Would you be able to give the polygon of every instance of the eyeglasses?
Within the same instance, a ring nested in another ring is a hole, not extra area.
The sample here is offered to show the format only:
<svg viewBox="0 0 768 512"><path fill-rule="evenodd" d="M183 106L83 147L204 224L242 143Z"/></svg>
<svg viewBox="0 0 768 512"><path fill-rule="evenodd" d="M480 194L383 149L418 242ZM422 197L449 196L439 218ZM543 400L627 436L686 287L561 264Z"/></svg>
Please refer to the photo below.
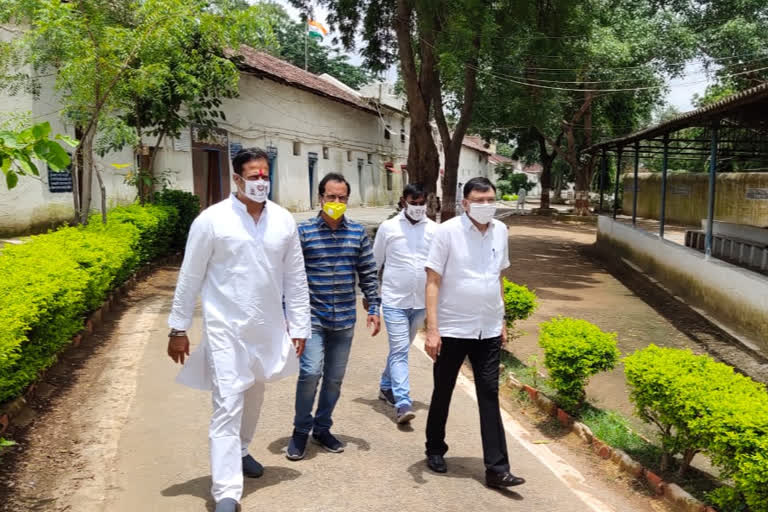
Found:
<svg viewBox="0 0 768 512"><path fill-rule="evenodd" d="M324 194L324 197L326 201L330 202L334 202L347 203L349 196L344 195L340 196L339 196L332 194Z"/></svg>

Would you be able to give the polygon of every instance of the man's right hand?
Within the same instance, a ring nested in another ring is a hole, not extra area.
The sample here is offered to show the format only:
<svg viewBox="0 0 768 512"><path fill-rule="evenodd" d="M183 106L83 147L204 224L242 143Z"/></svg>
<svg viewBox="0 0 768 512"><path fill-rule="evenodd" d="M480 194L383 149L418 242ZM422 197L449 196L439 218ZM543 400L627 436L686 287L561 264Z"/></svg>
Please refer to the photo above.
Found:
<svg viewBox="0 0 768 512"><path fill-rule="evenodd" d="M185 356L189 356L190 352L190 343L187 336L173 336L169 337L168 348L168 354L174 362L184 364Z"/></svg>
<svg viewBox="0 0 768 512"><path fill-rule="evenodd" d="M435 363L440 353L442 343L440 333L436 330L427 330L425 345L425 350Z"/></svg>

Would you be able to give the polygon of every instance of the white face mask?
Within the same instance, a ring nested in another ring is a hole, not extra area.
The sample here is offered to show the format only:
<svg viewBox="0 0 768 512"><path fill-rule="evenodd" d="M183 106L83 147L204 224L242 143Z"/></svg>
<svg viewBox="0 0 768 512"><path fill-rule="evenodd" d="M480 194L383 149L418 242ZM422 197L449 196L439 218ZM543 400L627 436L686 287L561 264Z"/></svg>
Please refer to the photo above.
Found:
<svg viewBox="0 0 768 512"><path fill-rule="evenodd" d="M253 180L255 181L244 180L244 193L247 198L255 202L262 203L268 199L270 188L270 182L266 180Z"/></svg>
<svg viewBox="0 0 768 512"><path fill-rule="evenodd" d="M412 205L406 203L406 208L405 212L408 217L415 221L419 221L423 219L426 215L427 205Z"/></svg>
<svg viewBox="0 0 768 512"><path fill-rule="evenodd" d="M482 225L488 224L493 218L495 213L496 208L496 204L470 204L470 209L468 213L469 216L478 223Z"/></svg>

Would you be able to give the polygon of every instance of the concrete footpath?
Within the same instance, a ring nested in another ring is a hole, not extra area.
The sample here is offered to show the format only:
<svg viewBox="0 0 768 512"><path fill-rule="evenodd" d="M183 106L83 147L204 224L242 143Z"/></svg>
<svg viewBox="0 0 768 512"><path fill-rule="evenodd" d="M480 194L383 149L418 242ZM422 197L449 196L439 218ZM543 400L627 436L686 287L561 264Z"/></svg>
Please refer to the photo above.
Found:
<svg viewBox="0 0 768 512"><path fill-rule="evenodd" d="M504 493L485 488L477 409L467 379L456 388L448 428L448 474L434 475L425 467L423 449L426 410L431 390L431 362L419 348L412 348L411 359L413 395L418 416L411 426L398 428L393 421L391 409L377 399L378 379L386 354L386 333L371 339L365 328L361 313L340 402L336 410L333 430L347 446L343 454L329 454L312 445L305 461L289 462L283 453L291 434L295 377L268 386L260 423L250 452L267 467L263 478L246 481L244 511L450 510L590 511L631 510L620 498L600 496L584 482L580 474L544 446L534 444L522 427L507 416L508 442L514 471L529 480L526 485ZM122 426L113 474L113 484L108 486L104 509L111 512L211 510L209 495L210 479L207 451L207 423L210 411L209 395L172 383L177 369L165 354L166 310L157 312L150 339L138 365L136 392L126 425ZM192 331L199 340L199 317Z"/></svg>
<svg viewBox="0 0 768 512"><path fill-rule="evenodd" d="M477 408L471 381L462 375L454 395L448 427L448 474L431 474L424 462L424 428L431 387L431 362L417 345L411 350L411 378L417 416L410 427L397 428L390 408L377 399L378 380L387 352L386 333L371 339L364 327L361 313L333 430L347 446L344 454L329 454L312 445L305 461L289 462L283 455L292 427L295 377L269 385L251 453L267 467L263 478L246 481L243 511L441 511L498 510L557 512L659 511L658 502L631 490L600 469L600 462L592 454L568 448L568 443L544 437L535 424L521 422L503 412L513 471L529 481L511 492L485 488ZM210 395L174 384L177 368L166 355L167 315L178 271L164 266L140 284L87 342L87 350L77 351L49 373L60 390L38 407L39 413L20 443L10 469L0 476L0 511L103 512L168 511L189 512L211 510L207 430L210 412ZM200 317L191 329L193 339L199 339Z"/></svg>

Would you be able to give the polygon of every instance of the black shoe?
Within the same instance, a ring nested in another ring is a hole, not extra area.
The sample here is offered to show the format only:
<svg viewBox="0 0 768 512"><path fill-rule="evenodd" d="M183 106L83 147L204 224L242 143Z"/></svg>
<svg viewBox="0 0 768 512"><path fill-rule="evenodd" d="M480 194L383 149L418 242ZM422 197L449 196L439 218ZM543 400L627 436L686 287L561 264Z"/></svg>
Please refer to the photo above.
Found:
<svg viewBox="0 0 768 512"><path fill-rule="evenodd" d="M313 432L312 437L313 442L323 447L327 451L334 453L340 453L344 451L343 444L327 430L319 433Z"/></svg>
<svg viewBox="0 0 768 512"><path fill-rule="evenodd" d="M395 400L393 392L391 389L381 389L380 387L379 399L384 401L391 406L395 406Z"/></svg>
<svg viewBox="0 0 768 512"><path fill-rule="evenodd" d="M507 471L508 472L499 473L487 471L486 474L486 486L493 488L500 488L517 486L525 483L525 479L516 476Z"/></svg>
<svg viewBox="0 0 768 512"><path fill-rule="evenodd" d="M250 478L258 478L262 476L264 472L263 466L258 462L249 454L242 458L242 467L244 476Z"/></svg>
<svg viewBox="0 0 768 512"><path fill-rule="evenodd" d="M437 473L447 473L447 466L443 456L441 455L427 455L427 464L429 468L433 471Z"/></svg>
<svg viewBox="0 0 768 512"><path fill-rule="evenodd" d="M239 512L239 505L234 499L230 498L225 498L216 504L215 512Z"/></svg>
<svg viewBox="0 0 768 512"><path fill-rule="evenodd" d="M286 452L286 457L290 460L296 461L304 458L306 454L306 448L309 435L306 433L301 433L294 430L292 437Z"/></svg>

